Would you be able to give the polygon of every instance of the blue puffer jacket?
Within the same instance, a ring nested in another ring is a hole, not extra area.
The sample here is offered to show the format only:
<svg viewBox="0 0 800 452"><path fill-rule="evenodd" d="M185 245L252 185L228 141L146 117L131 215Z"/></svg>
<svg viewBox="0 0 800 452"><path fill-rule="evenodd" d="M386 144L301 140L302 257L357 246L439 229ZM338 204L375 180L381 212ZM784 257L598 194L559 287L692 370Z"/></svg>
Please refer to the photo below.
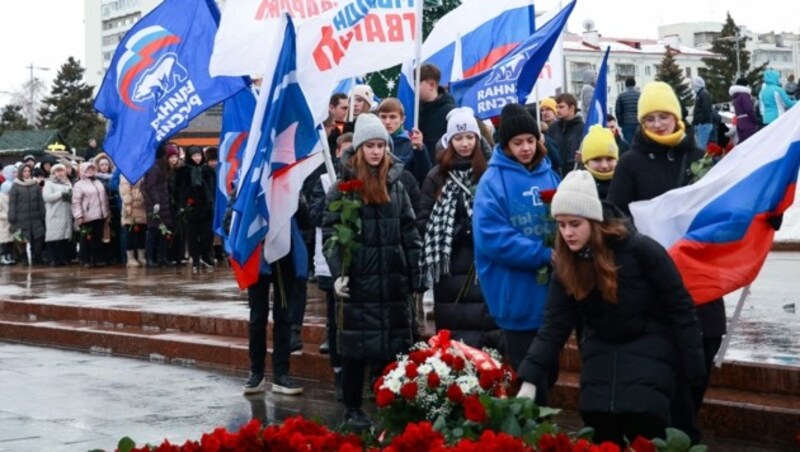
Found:
<svg viewBox="0 0 800 452"><path fill-rule="evenodd" d="M780 73L774 70L766 70L764 74L764 84L759 95L760 105L763 121L765 125L769 124L775 120L788 109L795 105L796 101L792 100L787 94L780 84Z"/></svg>
<svg viewBox="0 0 800 452"><path fill-rule="evenodd" d="M473 223L476 267L485 298L492 316L501 328L514 331L536 330L541 326L548 287L537 282L537 273L540 268L549 264L552 250L544 245L545 234L555 234L556 230L553 220L549 218L547 205L542 202L539 191L556 189L559 179L545 159L531 171L504 153L502 149L496 148L486 172L480 181L474 201Z"/></svg>

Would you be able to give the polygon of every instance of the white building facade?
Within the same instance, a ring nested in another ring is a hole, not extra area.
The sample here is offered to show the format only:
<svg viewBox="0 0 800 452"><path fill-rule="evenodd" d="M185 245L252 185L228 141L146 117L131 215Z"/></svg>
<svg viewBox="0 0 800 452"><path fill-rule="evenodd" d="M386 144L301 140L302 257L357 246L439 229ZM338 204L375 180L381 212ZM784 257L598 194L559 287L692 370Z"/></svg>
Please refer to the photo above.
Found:
<svg viewBox="0 0 800 452"><path fill-rule="evenodd" d="M703 58L713 57L715 55L708 51L682 45L676 40L671 41L630 38L610 38L602 36L595 30L585 31L582 35L567 34L564 39L564 48L566 91L575 94L580 93L583 83L583 74L587 69L598 71L606 48L610 47L607 78L608 84L608 107L612 115L618 95L625 90L625 80L629 77L634 77L637 87L641 88L647 83L655 80L657 69L669 48L678 65L684 70L684 76L687 82L698 73L699 68L704 67Z"/></svg>

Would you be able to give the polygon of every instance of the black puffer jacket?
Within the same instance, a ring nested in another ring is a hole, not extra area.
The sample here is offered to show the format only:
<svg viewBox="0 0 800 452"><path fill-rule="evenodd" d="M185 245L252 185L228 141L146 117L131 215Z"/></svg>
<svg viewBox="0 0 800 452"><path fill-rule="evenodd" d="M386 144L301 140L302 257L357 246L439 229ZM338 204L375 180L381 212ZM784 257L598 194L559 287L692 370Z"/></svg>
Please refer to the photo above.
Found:
<svg viewBox="0 0 800 452"><path fill-rule="evenodd" d="M563 176L574 168L575 162L575 154L580 148L583 137L584 122L581 116L576 116L572 119L567 121L561 120L555 121L549 128L546 134L554 140L560 153L561 175Z"/></svg>
<svg viewBox="0 0 800 452"><path fill-rule="evenodd" d="M606 200L620 208L626 215L630 216L629 204L636 201L652 199L670 190L690 184L692 178L691 163L703 157L703 151L696 148L693 135L689 133L677 146L671 147L659 144L646 137L640 127L634 136L630 151L621 156L615 170ZM724 300L720 299L698 306L697 311L704 335L708 337L720 337L726 333L726 318Z"/></svg>
<svg viewBox="0 0 800 452"><path fill-rule="evenodd" d="M45 236L45 207L42 195L42 190L35 179L31 178L24 181L19 178L15 179L9 194L9 211L8 216L10 227L10 231L13 235L19 229L26 241L31 241Z"/></svg>
<svg viewBox="0 0 800 452"><path fill-rule="evenodd" d="M474 262L474 248L472 230L472 219L468 216L465 204L459 200L455 216L449 274L441 275L440 280L434 284L435 322L437 331L443 329L451 330L453 338L461 340L471 346L481 348L485 346L498 348L502 332L489 314L483 295L476 276ZM433 208L440 196L447 179L437 164L430 172L424 182L421 191L421 199L417 214L417 224L424 237ZM471 165L470 160L457 158L455 170L468 170Z"/></svg>
<svg viewBox="0 0 800 452"><path fill-rule="evenodd" d="M615 304L605 301L596 289L580 302L568 295L562 283L556 278L552 281L544 322L520 367L519 374L522 379L535 384L539 390L546 390L547 370L559 365L558 354L575 326L582 326L579 411L635 414L646 413L669 422L670 399L675 388L676 376L679 371L691 381L697 381L705 375L704 359L700 330L691 299L673 262L663 247L648 237L632 231L629 236L609 244L613 250L618 274L618 300Z"/></svg>
<svg viewBox="0 0 800 452"><path fill-rule="evenodd" d="M145 207L148 217L148 227L153 228L158 228L162 221L170 230L175 226L172 215L171 197L170 194L168 176L164 163L157 161L148 171L145 175L141 186L141 190L144 197ZM159 205L158 219L153 214L153 208L156 204Z"/></svg>
<svg viewBox="0 0 800 452"><path fill-rule="evenodd" d="M640 127L635 133L630 151L622 154L615 169L606 200L620 208L626 215L630 216L629 204L636 201L652 199L672 189L690 184L692 178L691 163L703 157L703 152L696 148L693 136L687 133L683 140L675 146L671 147L659 144L646 137Z"/></svg>
<svg viewBox="0 0 800 452"><path fill-rule="evenodd" d="M178 169L176 176L176 187L177 211L188 208L188 214L181 215L181 219L186 222L205 220L211 219L214 206L216 183L216 176L213 170L205 164L204 159L200 164L196 164L188 157L186 164Z"/></svg>
<svg viewBox="0 0 800 452"><path fill-rule="evenodd" d="M359 210L362 223L361 248L356 252L348 273L350 298L338 300L337 313L341 321L337 323L339 352L342 357L383 362L394 359L397 354L406 352L412 343L412 293L420 289L419 260L421 242L415 224L415 216L410 199L400 178L403 168L401 163L395 162L389 170L387 185L390 203L364 206ZM323 238L325 242L332 235L334 225L340 221L338 212L332 212L326 209L323 225ZM326 256L334 280L342 274L337 251ZM346 163L355 152L350 149L342 156L343 180L351 180L354 176ZM335 185L327 195L328 204L342 198L342 194Z"/></svg>

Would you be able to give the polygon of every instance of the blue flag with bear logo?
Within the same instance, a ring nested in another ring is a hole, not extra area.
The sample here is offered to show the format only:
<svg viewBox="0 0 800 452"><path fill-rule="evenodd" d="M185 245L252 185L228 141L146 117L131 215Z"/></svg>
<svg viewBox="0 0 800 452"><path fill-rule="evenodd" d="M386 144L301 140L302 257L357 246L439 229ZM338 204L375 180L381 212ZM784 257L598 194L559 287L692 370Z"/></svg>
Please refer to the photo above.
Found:
<svg viewBox="0 0 800 452"><path fill-rule="evenodd" d="M213 0L166 0L130 28L119 44L94 102L94 108L112 122L103 146L123 174L132 184L138 181L153 164L157 145L188 125L194 117L244 88L246 84L242 77L211 77L208 70L210 57L219 20L219 12Z"/></svg>
<svg viewBox="0 0 800 452"><path fill-rule="evenodd" d="M503 107L509 103L519 103L524 104L552 50L576 3L574 0L490 69L472 77L453 83L450 89L458 105L471 107L479 118L484 119L499 115Z"/></svg>

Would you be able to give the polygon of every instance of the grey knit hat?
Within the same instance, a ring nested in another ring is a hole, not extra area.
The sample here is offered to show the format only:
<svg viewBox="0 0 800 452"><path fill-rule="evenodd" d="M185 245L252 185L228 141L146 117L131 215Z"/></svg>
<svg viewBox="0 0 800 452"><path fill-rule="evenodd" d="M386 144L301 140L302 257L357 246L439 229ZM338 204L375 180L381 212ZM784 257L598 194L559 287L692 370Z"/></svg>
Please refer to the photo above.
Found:
<svg viewBox="0 0 800 452"><path fill-rule="evenodd" d="M367 141L379 139L384 141L388 144L391 143L391 139L388 133L378 117L370 113L362 113L357 117L355 127L353 139L353 149L358 150L361 145Z"/></svg>
<svg viewBox="0 0 800 452"><path fill-rule="evenodd" d="M574 170L569 173L559 185L552 201L551 208L551 215L554 217L560 215L569 215L581 217L602 222L603 218L602 206L599 197L595 181L591 174L587 171L583 170Z"/></svg>

